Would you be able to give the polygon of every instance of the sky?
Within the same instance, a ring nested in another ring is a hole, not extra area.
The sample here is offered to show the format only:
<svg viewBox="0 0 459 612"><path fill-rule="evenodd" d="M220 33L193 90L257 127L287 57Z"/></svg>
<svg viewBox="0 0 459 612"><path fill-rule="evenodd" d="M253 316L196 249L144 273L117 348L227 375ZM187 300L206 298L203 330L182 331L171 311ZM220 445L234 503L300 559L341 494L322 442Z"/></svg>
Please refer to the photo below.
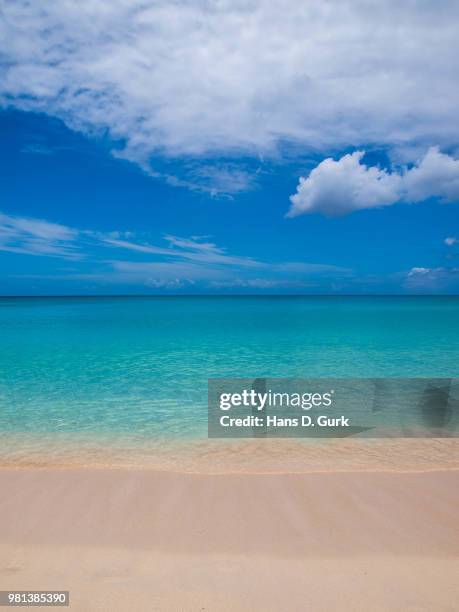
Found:
<svg viewBox="0 0 459 612"><path fill-rule="evenodd" d="M459 286L459 32L459 3L448 0L365 1L361 0L311 0L302 4L291 0L210 0L197 2L126 0L35 1L5 0L0 20L0 295L193 294L459 294Z"/></svg>

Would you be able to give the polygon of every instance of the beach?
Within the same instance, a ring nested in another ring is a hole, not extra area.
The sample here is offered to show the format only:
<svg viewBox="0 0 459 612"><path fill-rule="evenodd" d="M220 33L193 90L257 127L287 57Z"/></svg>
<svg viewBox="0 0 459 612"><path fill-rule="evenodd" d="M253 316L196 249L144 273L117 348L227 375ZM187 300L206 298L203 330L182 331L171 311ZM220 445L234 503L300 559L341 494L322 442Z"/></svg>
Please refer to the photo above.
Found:
<svg viewBox="0 0 459 612"><path fill-rule="evenodd" d="M389 421L390 412L375 412L388 426L381 439L366 437L366 432L337 439L208 439L207 416L208 378L247 375L271 377L338 376L343 378L456 377L459 350L458 300L451 298L257 298L104 298L6 299L0 302L1 351L0 358L0 590L69 590L70 609L78 611L304 611L453 611L459 598L457 517L459 482L459 449L455 417L440 427L433 423L417 438L400 409L398 425Z"/></svg>
<svg viewBox="0 0 459 612"><path fill-rule="evenodd" d="M343 469L343 465L320 472L310 472L304 464L303 472L251 473L247 470L215 473L153 470L144 468L46 467L1 468L0 473L0 581L3 589L70 590L70 608L76 610L296 610L454 610L459 594L457 582L459 543L457 535L457 510L459 499L459 470L451 464L442 470L439 454L428 469L425 464L416 469ZM451 439L444 455L458 450Z"/></svg>
<svg viewBox="0 0 459 612"><path fill-rule="evenodd" d="M459 70L459 2L342 0L272 1L91 0L55 2L8 0L1 4L0 172L0 608L52 606L77 612L459 612Z"/></svg>

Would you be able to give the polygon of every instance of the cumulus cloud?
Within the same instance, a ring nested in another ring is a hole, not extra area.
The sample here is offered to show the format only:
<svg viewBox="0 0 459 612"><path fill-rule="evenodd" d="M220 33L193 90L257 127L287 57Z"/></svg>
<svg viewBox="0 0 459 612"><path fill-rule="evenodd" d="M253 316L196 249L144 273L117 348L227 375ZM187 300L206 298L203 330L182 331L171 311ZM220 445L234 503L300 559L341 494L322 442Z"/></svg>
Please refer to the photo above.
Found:
<svg viewBox="0 0 459 612"><path fill-rule="evenodd" d="M301 177L295 194L290 197L291 205L288 216L292 217L309 213L320 213L331 216L343 215L358 210L390 205L400 201L416 203L432 197L444 202L451 202L459 199L459 161L448 155L441 153L438 147L431 147L427 152L413 167L390 171L373 166L367 166L362 161L365 151L356 151L337 160L330 158L325 159L312 170L307 178Z"/></svg>
<svg viewBox="0 0 459 612"><path fill-rule="evenodd" d="M444 244L447 246L453 246L459 242L457 238L455 237L447 237L446 239L445 237Z"/></svg>
<svg viewBox="0 0 459 612"><path fill-rule="evenodd" d="M399 197L401 178L399 174L391 174L375 167L368 167L360 162L365 152L358 151L348 154L336 161L331 158L327 158L311 171L307 178L301 177L295 194L290 197L292 205L288 214L291 217L306 213L319 212L330 216L349 213L355 210L380 206L394 203Z"/></svg>
<svg viewBox="0 0 459 612"><path fill-rule="evenodd" d="M425 200L431 197L436 197L445 202L452 202L459 199L459 160L455 159L451 156L441 153L437 147L431 147L425 156L421 159L419 163L409 170L404 172L402 186L402 196L406 201L419 202Z"/></svg>
<svg viewBox="0 0 459 612"><path fill-rule="evenodd" d="M88 134L107 133L121 143L115 153L148 168L151 155L173 156L227 154L270 154L286 141L302 144L305 149L326 151L373 142L402 146L437 144L446 149L459 141L457 58L459 54L457 27L459 4L454 0L414 2L354 0L313 0L309 2L260 0L214 0L185 3L172 1L116 0L57 2L18 0L3 4L0 28L3 45L1 103L30 111L44 112L62 119L70 127ZM217 182L224 190L244 189L250 178L233 168L208 169L204 180ZM375 203L382 200L394 179L386 178L373 195Z"/></svg>

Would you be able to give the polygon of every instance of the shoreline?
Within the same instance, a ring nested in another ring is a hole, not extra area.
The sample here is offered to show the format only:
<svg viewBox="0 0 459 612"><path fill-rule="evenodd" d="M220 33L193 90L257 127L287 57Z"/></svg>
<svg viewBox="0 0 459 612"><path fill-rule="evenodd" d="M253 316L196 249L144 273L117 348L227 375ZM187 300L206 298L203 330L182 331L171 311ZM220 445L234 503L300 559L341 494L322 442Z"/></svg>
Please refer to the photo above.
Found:
<svg viewBox="0 0 459 612"><path fill-rule="evenodd" d="M0 439L0 469L135 469L157 472L200 474L289 474L374 472L379 473L417 473L459 469L459 438L370 438L338 439L325 441L260 439L256 440L216 440L208 439L180 440L148 439L139 441L131 438L89 439L82 436L34 436L24 435L8 436L2 435Z"/></svg>
<svg viewBox="0 0 459 612"><path fill-rule="evenodd" d="M211 477L240 476L305 476L361 474L384 474L388 475L450 473L459 472L459 467L427 467L407 469L367 468L315 470L291 471L286 470L266 471L213 471L195 471L175 469L163 469L149 466L125 465L89 465L80 464L58 465L53 464L47 465L26 465L16 466L0 464L0 472L13 472L32 471L43 472L50 471L57 472L88 471L138 472L167 475L168 474L174 475Z"/></svg>

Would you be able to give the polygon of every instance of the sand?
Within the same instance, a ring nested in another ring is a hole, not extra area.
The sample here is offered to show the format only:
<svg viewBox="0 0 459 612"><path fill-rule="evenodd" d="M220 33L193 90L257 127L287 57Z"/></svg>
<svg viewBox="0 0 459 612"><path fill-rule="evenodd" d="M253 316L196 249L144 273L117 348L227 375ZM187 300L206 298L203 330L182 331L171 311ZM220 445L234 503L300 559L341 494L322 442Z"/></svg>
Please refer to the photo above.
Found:
<svg viewBox="0 0 459 612"><path fill-rule="evenodd" d="M415 471L351 471L315 473L229 473L209 474L162 472L150 469L52 468L0 469L0 584L2 589L69 589L72 610L258 611L404 610L455 611L459 600L458 528L459 470L434 468Z"/></svg>

